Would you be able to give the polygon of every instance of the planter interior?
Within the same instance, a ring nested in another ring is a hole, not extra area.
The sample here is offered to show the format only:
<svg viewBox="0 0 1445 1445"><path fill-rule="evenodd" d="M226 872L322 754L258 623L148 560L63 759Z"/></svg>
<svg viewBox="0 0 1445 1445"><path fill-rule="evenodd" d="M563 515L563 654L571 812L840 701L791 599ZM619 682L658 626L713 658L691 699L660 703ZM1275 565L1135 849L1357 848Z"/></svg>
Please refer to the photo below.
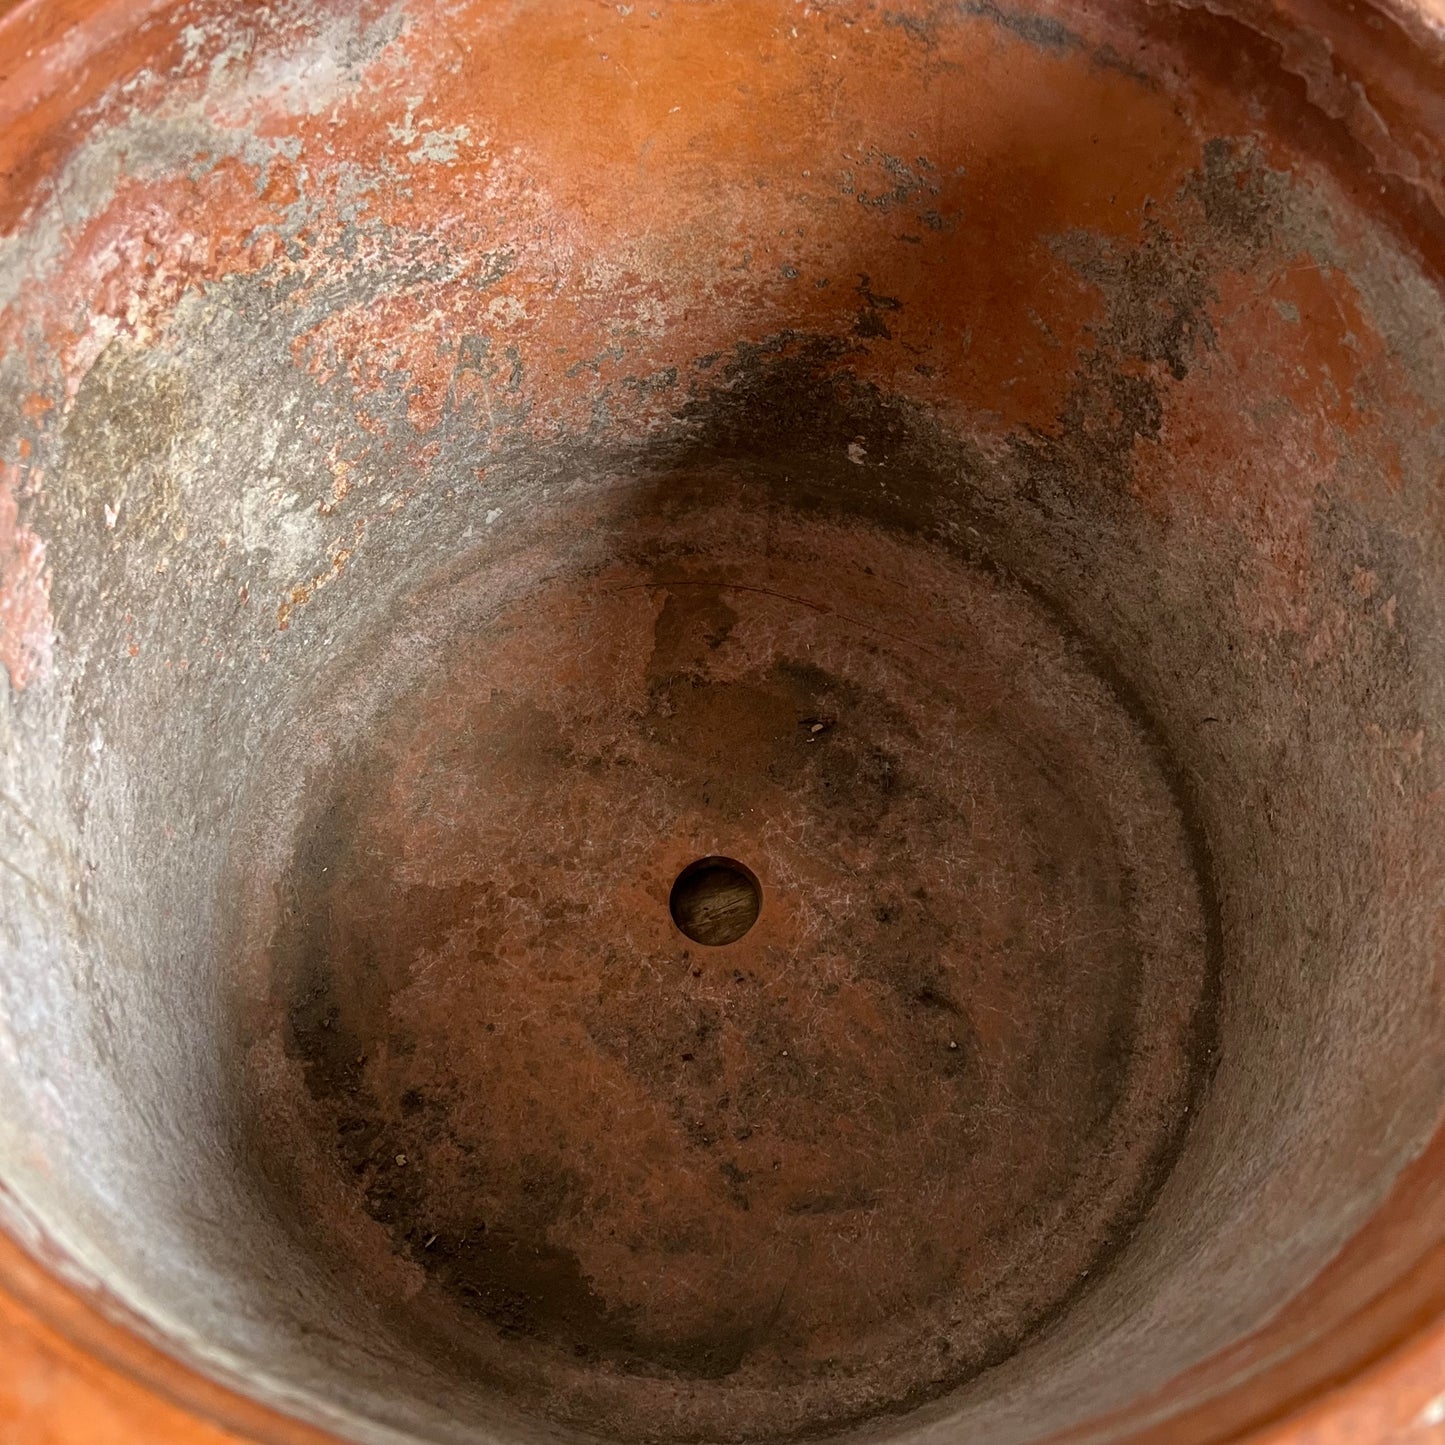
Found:
<svg viewBox="0 0 1445 1445"><path fill-rule="evenodd" d="M1439 970L1444 932L1441 167L1427 121L1434 33L1386 11L829 4L287 4L192 4L21 6L0 19L0 994L0 1164L10 1226L196 1369L352 1440L750 1442L847 1435L883 1442L1121 1440L1199 1413L1408 1275L1439 1227L1423 1209L1392 1247L1341 1257L1436 1130L1445 1073ZM1298 1305L1334 1260L1335 1294Z"/></svg>

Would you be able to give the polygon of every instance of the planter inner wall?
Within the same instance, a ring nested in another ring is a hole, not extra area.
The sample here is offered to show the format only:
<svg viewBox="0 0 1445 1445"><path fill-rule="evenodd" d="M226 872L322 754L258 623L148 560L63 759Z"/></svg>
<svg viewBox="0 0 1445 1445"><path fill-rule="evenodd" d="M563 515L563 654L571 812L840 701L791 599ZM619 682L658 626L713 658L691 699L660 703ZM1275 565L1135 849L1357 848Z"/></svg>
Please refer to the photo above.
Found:
<svg viewBox="0 0 1445 1445"><path fill-rule="evenodd" d="M1395 115L1371 133L1322 34L1277 13L908 5L285 5L264 13L199 2L97 8L52 34L35 4L0 16L0 737L0 1163L11 1222L175 1353L240 1389L357 1440L766 1440L856 1432L881 1441L1117 1439L1230 1390L1260 1363L1238 1345L1270 1324L1282 1359L1332 1322L1286 1310L1373 1214L1438 1124L1442 1079L1442 383L1438 156ZM722 855L758 885L757 921L725 946L689 940L668 907L679 874Z"/></svg>

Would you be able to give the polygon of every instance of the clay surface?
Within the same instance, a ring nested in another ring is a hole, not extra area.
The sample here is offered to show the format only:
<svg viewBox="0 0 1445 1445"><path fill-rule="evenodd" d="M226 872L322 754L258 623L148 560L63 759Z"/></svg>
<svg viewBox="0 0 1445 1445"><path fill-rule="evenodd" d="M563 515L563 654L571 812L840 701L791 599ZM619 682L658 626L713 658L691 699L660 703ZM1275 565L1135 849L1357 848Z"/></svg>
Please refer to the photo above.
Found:
<svg viewBox="0 0 1445 1445"><path fill-rule="evenodd" d="M906 1445L1227 1439L1340 1382L1445 1309L1436 1134L1444 1088L1445 381L1439 31L1422 12L1325 4L592 3L30 0L0 12L0 1195L9 1233L113 1321L110 1347L171 1393L277 1439L315 1428L354 1441L748 1440L836 1434ZM668 909L678 873L713 853L739 860L763 889L757 923L722 949L685 940Z"/></svg>
<svg viewBox="0 0 1445 1445"><path fill-rule="evenodd" d="M1188 1106L1212 1061L1214 980L1190 842L1151 740L1028 596L933 549L763 506L759 487L674 481L661 515L577 528L595 539L560 577L511 600L474 581L412 603L424 633L366 658L331 707L366 708L366 730L338 756L276 771L306 785L295 798L267 788L264 817L298 816L295 855L263 891L270 991L254 1031L258 1150L273 1154L280 1204L360 1275L388 1273L417 1330L438 1335L536 1408L634 1438L778 1437L920 1402L1005 1357L1056 1315L1126 1239L1176 1152ZM755 929L725 949L699 948L674 927L667 897L692 856L745 855L766 902ZM517 576L559 554L531 551Z"/></svg>

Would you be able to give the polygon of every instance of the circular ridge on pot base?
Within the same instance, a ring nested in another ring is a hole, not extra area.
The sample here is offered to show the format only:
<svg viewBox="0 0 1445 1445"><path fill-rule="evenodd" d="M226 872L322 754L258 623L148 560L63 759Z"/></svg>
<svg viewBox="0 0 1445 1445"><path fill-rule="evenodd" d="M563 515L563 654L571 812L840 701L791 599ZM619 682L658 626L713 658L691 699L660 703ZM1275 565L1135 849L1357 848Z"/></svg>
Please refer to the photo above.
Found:
<svg viewBox="0 0 1445 1445"><path fill-rule="evenodd" d="M421 587L393 615L393 642L367 637L325 677L298 754L279 744L233 864L265 986L244 1031L256 1156L271 1159L273 1211L397 1302L397 1333L435 1332L472 1378L571 1425L630 1435L773 1438L800 1418L835 1429L945 1392L1058 1316L1133 1227L1177 1152L1185 1109L1208 1069L1212 980L1205 889L1156 745L1045 609L1017 589L918 540L783 507L777 480L732 465L669 478L666 510L624 483L514 539L515 555ZM712 936L707 912L682 913L679 895L697 877L756 881L696 842L724 838L773 883L751 927ZM269 865L277 833L297 843Z"/></svg>
<svg viewBox="0 0 1445 1445"><path fill-rule="evenodd" d="M631 6L150 6L143 16L35 0L0 16L0 987L0 1176L17 1251L0 1250L4 1317L105 1424L60 1416L61 1438L134 1439L207 1437L434 1441L871 1439L892 1444L1392 1436L1429 1430L1439 1386L1439 1188L1442 694L1440 40L1423 9L1333 6ZM764 890L749 928L716 944L679 929L673 889L689 865L722 856Z"/></svg>

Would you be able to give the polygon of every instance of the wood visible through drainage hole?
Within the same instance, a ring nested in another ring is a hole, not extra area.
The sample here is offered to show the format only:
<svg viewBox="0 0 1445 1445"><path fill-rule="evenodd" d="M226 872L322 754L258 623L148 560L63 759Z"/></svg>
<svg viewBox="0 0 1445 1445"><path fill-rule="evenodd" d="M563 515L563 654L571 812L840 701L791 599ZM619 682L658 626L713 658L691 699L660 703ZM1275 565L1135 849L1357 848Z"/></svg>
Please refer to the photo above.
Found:
<svg viewBox="0 0 1445 1445"><path fill-rule="evenodd" d="M679 929L692 941L711 946L731 944L745 935L757 920L761 909L762 891L757 877L744 865L727 857L709 856L692 863L680 873L673 886L670 897L670 912Z"/></svg>

